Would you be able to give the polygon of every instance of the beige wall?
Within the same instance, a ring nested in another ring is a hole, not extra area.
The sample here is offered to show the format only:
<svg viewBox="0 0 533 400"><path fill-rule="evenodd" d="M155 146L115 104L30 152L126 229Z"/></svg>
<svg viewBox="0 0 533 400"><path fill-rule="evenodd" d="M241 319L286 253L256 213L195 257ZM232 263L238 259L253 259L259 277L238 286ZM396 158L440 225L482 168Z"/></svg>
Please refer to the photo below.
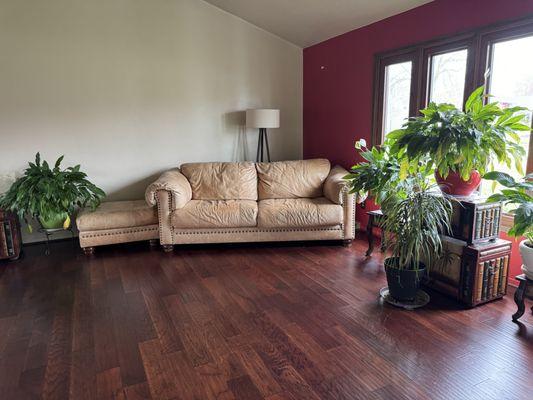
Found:
<svg viewBox="0 0 533 400"><path fill-rule="evenodd" d="M162 171L184 162L199 161L254 159L258 132L250 130L244 135L240 110L257 107L281 108L281 128L270 133L272 155L276 159L298 159L302 153L302 50L295 46L242 20L199 0L0 0L0 175L21 171L38 150L48 160L65 153L65 164L80 163L91 179L109 194L109 199L126 199L141 198L146 184Z"/></svg>

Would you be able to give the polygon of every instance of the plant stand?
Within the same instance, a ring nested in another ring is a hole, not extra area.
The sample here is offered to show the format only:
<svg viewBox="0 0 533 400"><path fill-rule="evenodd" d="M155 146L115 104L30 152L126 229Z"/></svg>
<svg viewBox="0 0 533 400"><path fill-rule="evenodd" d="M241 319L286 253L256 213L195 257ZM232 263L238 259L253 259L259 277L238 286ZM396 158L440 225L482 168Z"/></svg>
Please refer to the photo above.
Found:
<svg viewBox="0 0 533 400"><path fill-rule="evenodd" d="M65 231L69 231L71 235L72 241L74 244L74 233L72 229L72 225L70 227L66 229L62 228L48 229L41 227L37 230L40 232L44 234L46 238L46 240L45 245L46 243L45 254L46 256L50 255L50 237L60 232Z"/></svg>
<svg viewBox="0 0 533 400"><path fill-rule="evenodd" d="M374 249L374 241L373 228L378 226L381 230L381 241L380 250L383 254L385 252L384 241L384 231L380 228L380 224L385 217L381 210L375 210L367 212L368 217L368 221L366 229L367 235L368 244L368 248L366 254L367 257L371 256Z"/></svg>
<svg viewBox="0 0 533 400"><path fill-rule="evenodd" d="M393 298L390 294L388 287L383 287L380 291L380 297L386 302L397 307L403 308L407 310L413 310L424 306L428 304L430 300L430 296L424 291L420 289L418 291L415 300L411 302L402 302Z"/></svg>
<svg viewBox="0 0 533 400"><path fill-rule="evenodd" d="M513 322L517 322L520 317L524 314L525 310L525 303L524 301L525 297L533 298L533 294L528 294L528 288L533 287L533 281L527 278L525 274L516 276L516 278L520 283L518 288L516 289L514 297L515 303L517 304L518 310L512 317ZM533 305L531 309L533 313Z"/></svg>

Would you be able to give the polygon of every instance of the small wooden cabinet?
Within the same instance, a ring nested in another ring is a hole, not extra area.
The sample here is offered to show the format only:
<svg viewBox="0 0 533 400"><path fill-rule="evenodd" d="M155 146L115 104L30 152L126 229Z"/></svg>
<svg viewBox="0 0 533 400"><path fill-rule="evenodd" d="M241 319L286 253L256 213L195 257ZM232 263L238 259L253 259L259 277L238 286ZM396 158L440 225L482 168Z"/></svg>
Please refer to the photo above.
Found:
<svg viewBox="0 0 533 400"><path fill-rule="evenodd" d="M20 224L18 218L14 213L0 210L0 260L17 260L20 256L22 243L21 239Z"/></svg>
<svg viewBox="0 0 533 400"><path fill-rule="evenodd" d="M487 203L486 198L478 195L474 195L464 198L459 198L452 202L453 208L452 220L451 221L453 237L457 239L465 241L469 244L475 244L497 239L499 235L502 206L502 202Z"/></svg>

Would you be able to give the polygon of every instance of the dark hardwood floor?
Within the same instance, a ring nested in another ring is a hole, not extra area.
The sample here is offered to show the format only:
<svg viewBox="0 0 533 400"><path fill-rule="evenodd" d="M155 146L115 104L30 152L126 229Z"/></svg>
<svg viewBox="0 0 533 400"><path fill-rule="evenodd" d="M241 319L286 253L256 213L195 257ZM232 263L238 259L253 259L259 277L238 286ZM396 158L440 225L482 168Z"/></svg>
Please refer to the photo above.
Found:
<svg viewBox="0 0 533 400"><path fill-rule="evenodd" d="M173 254L148 249L147 243L98 249L95 256L87 258L69 242L53 243L51 256L44 257L42 245L27 247L24 260L0 266L0 399L270 399L526 399L533 394L533 317L527 312L520 325L510 322L515 308L511 293L505 299L468 311L434 292L429 306L415 312L403 311L380 303L377 290L386 284L379 251L370 259L364 259L365 241L357 241L348 249L335 244L291 245L204 246L177 248Z"/></svg>

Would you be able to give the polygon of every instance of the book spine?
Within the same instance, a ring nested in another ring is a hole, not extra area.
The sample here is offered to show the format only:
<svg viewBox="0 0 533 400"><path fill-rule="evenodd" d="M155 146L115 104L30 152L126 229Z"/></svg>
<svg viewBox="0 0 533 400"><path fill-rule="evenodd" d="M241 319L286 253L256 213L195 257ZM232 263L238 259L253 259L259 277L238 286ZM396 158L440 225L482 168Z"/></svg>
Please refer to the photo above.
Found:
<svg viewBox="0 0 533 400"><path fill-rule="evenodd" d="M485 300L487 297L488 280L489 272L489 262L485 261L487 262L484 262L483 274L482 283L482 291L481 300Z"/></svg>
<svg viewBox="0 0 533 400"><path fill-rule="evenodd" d="M493 293L494 287L493 288L494 280L494 263L493 261L489 261L488 275L487 284L487 290L486 299L490 299L493 297Z"/></svg>
<svg viewBox="0 0 533 400"><path fill-rule="evenodd" d="M509 259L509 255L503 257L504 266L503 270L502 281L502 293L506 293L506 284L508 275Z"/></svg>
<svg viewBox="0 0 533 400"><path fill-rule="evenodd" d="M4 223L0 224L0 258L6 258L8 257L7 242L5 232Z"/></svg>
<svg viewBox="0 0 533 400"><path fill-rule="evenodd" d="M475 239L479 239L481 234L482 216L482 212L480 211L476 211L475 218Z"/></svg>
<svg viewBox="0 0 533 400"><path fill-rule="evenodd" d="M496 297L499 293L499 289L500 267L500 258L495 259L494 274L494 279L493 286L492 297Z"/></svg>
<svg viewBox="0 0 533 400"><path fill-rule="evenodd" d="M497 236L499 235L500 216L500 208L496 208L498 209L495 209L495 214L493 224L493 231L492 235Z"/></svg>
<svg viewBox="0 0 533 400"><path fill-rule="evenodd" d="M499 275L498 294L500 295L504 293L503 286L504 288L505 283L503 278L504 274L504 257L500 257L499 261L500 263Z"/></svg>
<svg viewBox="0 0 533 400"><path fill-rule="evenodd" d="M484 233L484 237L489 237L490 235L490 230L492 223L493 209L489 209L485 211L486 216L485 218Z"/></svg>
<svg viewBox="0 0 533 400"><path fill-rule="evenodd" d="M476 290L476 302L480 301L482 297L483 280L484 270L484 263L482 262L478 264L478 272Z"/></svg>
<svg viewBox="0 0 533 400"><path fill-rule="evenodd" d="M4 224L4 229L6 238L6 242L7 252L10 257L14 255L15 252L14 247L14 243L13 230L11 229L11 225L10 221L5 221Z"/></svg>

